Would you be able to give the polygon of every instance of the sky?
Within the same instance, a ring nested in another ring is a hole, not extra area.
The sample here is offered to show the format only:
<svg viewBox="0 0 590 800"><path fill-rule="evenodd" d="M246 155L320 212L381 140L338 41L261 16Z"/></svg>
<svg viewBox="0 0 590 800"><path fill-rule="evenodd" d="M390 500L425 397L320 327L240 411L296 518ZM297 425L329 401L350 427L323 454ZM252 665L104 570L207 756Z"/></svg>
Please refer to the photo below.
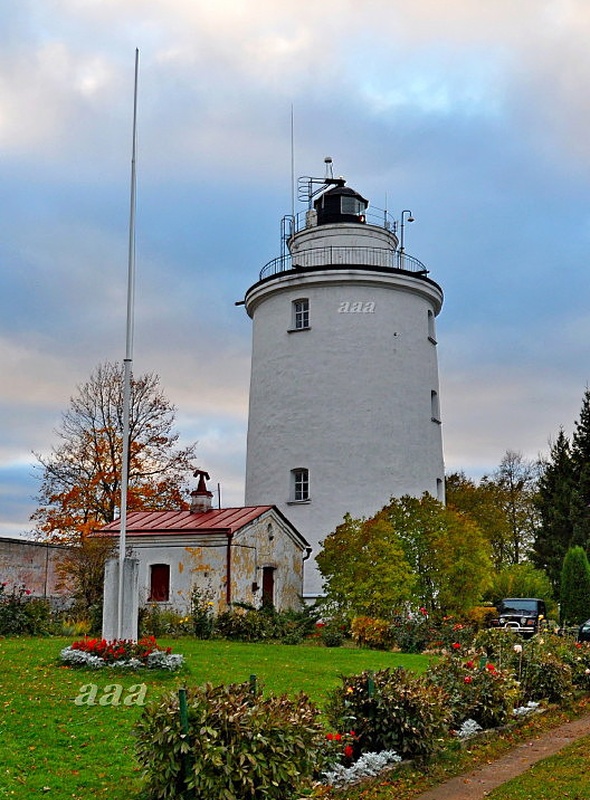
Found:
<svg viewBox="0 0 590 800"><path fill-rule="evenodd" d="M155 372L174 407L182 445L196 441L199 463L221 487L223 505L243 504L251 326L240 300L265 263L280 254L280 220L292 210L292 173L322 177L326 155L350 186L395 218L408 208L416 221L406 226L405 250L426 264L446 295L437 330L446 470L461 470L476 479L495 470L508 449L535 460L562 428L570 435L589 379L590 324L588 255L590 247L590 2L584 0L338 0L98 0L3 0L0 10L0 536L27 536L39 486L35 454L49 454L71 396L101 361L122 361L125 354L127 263L134 57L139 48L134 372Z"/></svg>

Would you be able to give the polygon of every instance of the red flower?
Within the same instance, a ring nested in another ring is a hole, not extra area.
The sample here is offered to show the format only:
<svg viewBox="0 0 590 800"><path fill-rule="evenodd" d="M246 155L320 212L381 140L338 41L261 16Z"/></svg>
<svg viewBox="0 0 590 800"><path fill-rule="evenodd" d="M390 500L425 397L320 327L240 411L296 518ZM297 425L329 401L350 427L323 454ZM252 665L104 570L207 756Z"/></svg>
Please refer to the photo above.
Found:
<svg viewBox="0 0 590 800"><path fill-rule="evenodd" d="M473 679L472 676L468 675L464 677L464 681L467 685L468 684L472 683Z"/></svg>
<svg viewBox="0 0 590 800"><path fill-rule="evenodd" d="M353 747L350 745L346 745L344 748L344 754L346 758L352 758L353 754Z"/></svg>
<svg viewBox="0 0 590 800"><path fill-rule="evenodd" d="M326 736L327 740L331 741L334 740L334 735L332 733L328 733Z"/></svg>
<svg viewBox="0 0 590 800"><path fill-rule="evenodd" d="M495 673L496 671L495 665L491 663L487 663L489 664L486 664L486 670L487 670L491 673Z"/></svg>
<svg viewBox="0 0 590 800"><path fill-rule="evenodd" d="M457 642L455 642L451 645L453 649L457 650L461 648L461 644Z"/></svg>
<svg viewBox="0 0 590 800"><path fill-rule="evenodd" d="M475 667L475 662L471 660L469 661L467 661L464 666L468 669L474 669Z"/></svg>
<svg viewBox="0 0 590 800"><path fill-rule="evenodd" d="M342 737L340 733L336 733L334 736L334 740L337 741L341 741Z"/></svg>

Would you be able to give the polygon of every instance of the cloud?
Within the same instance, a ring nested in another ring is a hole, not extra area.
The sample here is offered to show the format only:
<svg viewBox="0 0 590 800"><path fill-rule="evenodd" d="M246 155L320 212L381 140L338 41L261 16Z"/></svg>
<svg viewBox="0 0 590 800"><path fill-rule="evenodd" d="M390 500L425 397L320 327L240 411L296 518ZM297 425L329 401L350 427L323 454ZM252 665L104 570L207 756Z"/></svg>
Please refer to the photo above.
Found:
<svg viewBox="0 0 590 800"><path fill-rule="evenodd" d="M587 380L589 329L587 259L590 236L588 208L589 108L585 84L589 68L590 8L585 0L498 0L492 4L462 0L367 0L362 6L349 0L301 1L297 6L262 0L25 0L0 7L0 368L2 375L0 465L25 464L32 449L46 450L70 396L101 360L121 360L124 349L133 56L140 47L136 317L134 368L160 374L164 391L176 405L182 436L199 441L199 458L235 498L241 495L249 370L250 324L242 308L234 308L264 263L280 253L280 217L291 210L290 113L295 117L295 174L323 174L324 155L377 207L411 208L417 221L407 232L407 249L427 264L447 295L438 324L441 365L441 392L447 464L482 472L495 467L508 447L533 457L560 425L572 426Z"/></svg>

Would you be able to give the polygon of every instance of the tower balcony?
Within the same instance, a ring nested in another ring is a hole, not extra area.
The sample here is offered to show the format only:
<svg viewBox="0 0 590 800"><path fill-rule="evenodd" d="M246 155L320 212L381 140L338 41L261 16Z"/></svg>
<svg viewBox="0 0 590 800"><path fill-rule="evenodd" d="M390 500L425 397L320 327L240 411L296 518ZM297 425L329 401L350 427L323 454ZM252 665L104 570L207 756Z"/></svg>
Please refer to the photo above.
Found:
<svg viewBox="0 0 590 800"><path fill-rule="evenodd" d="M268 262L260 271L259 280L275 276L285 272L309 269L325 269L346 267L364 269L376 268L410 273L425 277L429 271L425 265L416 258L400 250L394 250L390 248L353 245L329 245L318 247L307 248L294 254L286 253Z"/></svg>

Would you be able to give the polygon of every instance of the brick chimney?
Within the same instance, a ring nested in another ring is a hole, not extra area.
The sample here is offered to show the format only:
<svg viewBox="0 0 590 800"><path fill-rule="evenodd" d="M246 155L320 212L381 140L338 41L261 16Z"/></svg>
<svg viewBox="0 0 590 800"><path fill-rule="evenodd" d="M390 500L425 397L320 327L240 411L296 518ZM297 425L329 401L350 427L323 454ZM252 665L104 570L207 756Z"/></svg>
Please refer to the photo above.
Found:
<svg viewBox="0 0 590 800"><path fill-rule="evenodd" d="M197 489L191 492L191 496L190 513L200 513L212 510L212 492L208 491L205 481L210 479L210 475L206 471L200 470L196 470L193 475L199 479Z"/></svg>

